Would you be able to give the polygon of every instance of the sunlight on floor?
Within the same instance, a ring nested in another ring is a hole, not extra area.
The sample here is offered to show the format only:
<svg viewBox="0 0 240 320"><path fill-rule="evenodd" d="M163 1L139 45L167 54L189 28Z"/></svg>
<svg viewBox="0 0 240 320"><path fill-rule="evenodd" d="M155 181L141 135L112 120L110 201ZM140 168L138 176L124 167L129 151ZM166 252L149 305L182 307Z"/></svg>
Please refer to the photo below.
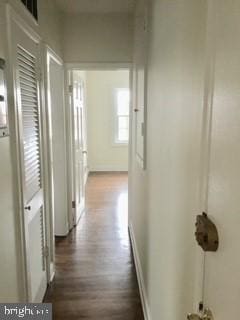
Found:
<svg viewBox="0 0 240 320"><path fill-rule="evenodd" d="M129 247L128 227L128 194L127 192L123 192L119 194L117 201L117 208L116 212L118 221L118 230L122 245L125 246Z"/></svg>

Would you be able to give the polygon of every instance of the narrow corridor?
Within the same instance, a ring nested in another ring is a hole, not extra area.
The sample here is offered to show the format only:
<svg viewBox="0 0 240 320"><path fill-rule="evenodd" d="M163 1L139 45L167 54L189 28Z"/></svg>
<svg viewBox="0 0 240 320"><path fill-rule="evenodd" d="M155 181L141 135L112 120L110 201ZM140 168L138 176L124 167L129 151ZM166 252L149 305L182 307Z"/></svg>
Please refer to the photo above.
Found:
<svg viewBox="0 0 240 320"><path fill-rule="evenodd" d="M112 174L90 174L88 181L86 193L86 211L78 225L66 238L58 238L56 242L56 276L45 297L45 302L53 302L54 320L73 320L77 319L108 320L143 320L143 316L139 292L128 232L128 218L127 211L128 205L127 174L120 173Z"/></svg>

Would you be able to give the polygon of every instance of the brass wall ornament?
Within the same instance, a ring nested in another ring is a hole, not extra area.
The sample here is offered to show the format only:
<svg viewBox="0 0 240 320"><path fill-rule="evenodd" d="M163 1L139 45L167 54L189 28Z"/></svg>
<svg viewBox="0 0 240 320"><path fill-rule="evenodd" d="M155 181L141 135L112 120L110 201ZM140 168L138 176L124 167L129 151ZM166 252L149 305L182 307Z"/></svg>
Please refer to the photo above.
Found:
<svg viewBox="0 0 240 320"><path fill-rule="evenodd" d="M219 244L219 240L218 233L217 229L215 225L208 217L206 213L202 213L202 215L198 215L197 217L196 226L196 230L195 235L197 243L200 245L205 252L215 252L218 250Z"/></svg>
<svg viewBox="0 0 240 320"><path fill-rule="evenodd" d="M211 310L207 308L208 309L204 309L203 313L201 315L197 314L188 314L187 319L190 320L214 320L213 314L212 314Z"/></svg>

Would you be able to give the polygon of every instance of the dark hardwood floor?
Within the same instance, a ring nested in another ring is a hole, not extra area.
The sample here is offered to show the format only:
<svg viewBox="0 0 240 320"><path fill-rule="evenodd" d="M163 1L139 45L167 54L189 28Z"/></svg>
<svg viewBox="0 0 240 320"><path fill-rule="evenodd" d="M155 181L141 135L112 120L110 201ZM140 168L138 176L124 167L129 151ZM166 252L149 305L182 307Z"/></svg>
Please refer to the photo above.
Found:
<svg viewBox="0 0 240 320"><path fill-rule="evenodd" d="M86 212L81 219L78 225L67 237L56 240L56 277L46 293L45 302L53 302L53 320L62 320L88 319L97 320L144 320L140 299L139 292L128 232L127 221L127 174L121 173L115 174L91 174L87 183L86 198Z"/></svg>

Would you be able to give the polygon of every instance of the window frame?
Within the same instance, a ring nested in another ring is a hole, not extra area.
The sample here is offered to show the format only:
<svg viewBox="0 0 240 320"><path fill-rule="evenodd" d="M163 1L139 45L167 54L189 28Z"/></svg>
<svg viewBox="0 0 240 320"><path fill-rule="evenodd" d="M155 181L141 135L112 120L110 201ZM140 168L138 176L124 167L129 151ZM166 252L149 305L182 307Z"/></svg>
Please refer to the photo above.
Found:
<svg viewBox="0 0 240 320"><path fill-rule="evenodd" d="M129 87L118 87L114 89L114 98L113 119L114 117L113 126L113 145L116 146L128 146L129 142L129 126L128 129L128 140L123 141L118 139L119 129L119 117L121 117L121 116L118 115L118 92L121 90L127 90L129 93L129 111L128 115L124 116L124 114L122 117L127 117L128 119L128 124L130 120L130 91Z"/></svg>

